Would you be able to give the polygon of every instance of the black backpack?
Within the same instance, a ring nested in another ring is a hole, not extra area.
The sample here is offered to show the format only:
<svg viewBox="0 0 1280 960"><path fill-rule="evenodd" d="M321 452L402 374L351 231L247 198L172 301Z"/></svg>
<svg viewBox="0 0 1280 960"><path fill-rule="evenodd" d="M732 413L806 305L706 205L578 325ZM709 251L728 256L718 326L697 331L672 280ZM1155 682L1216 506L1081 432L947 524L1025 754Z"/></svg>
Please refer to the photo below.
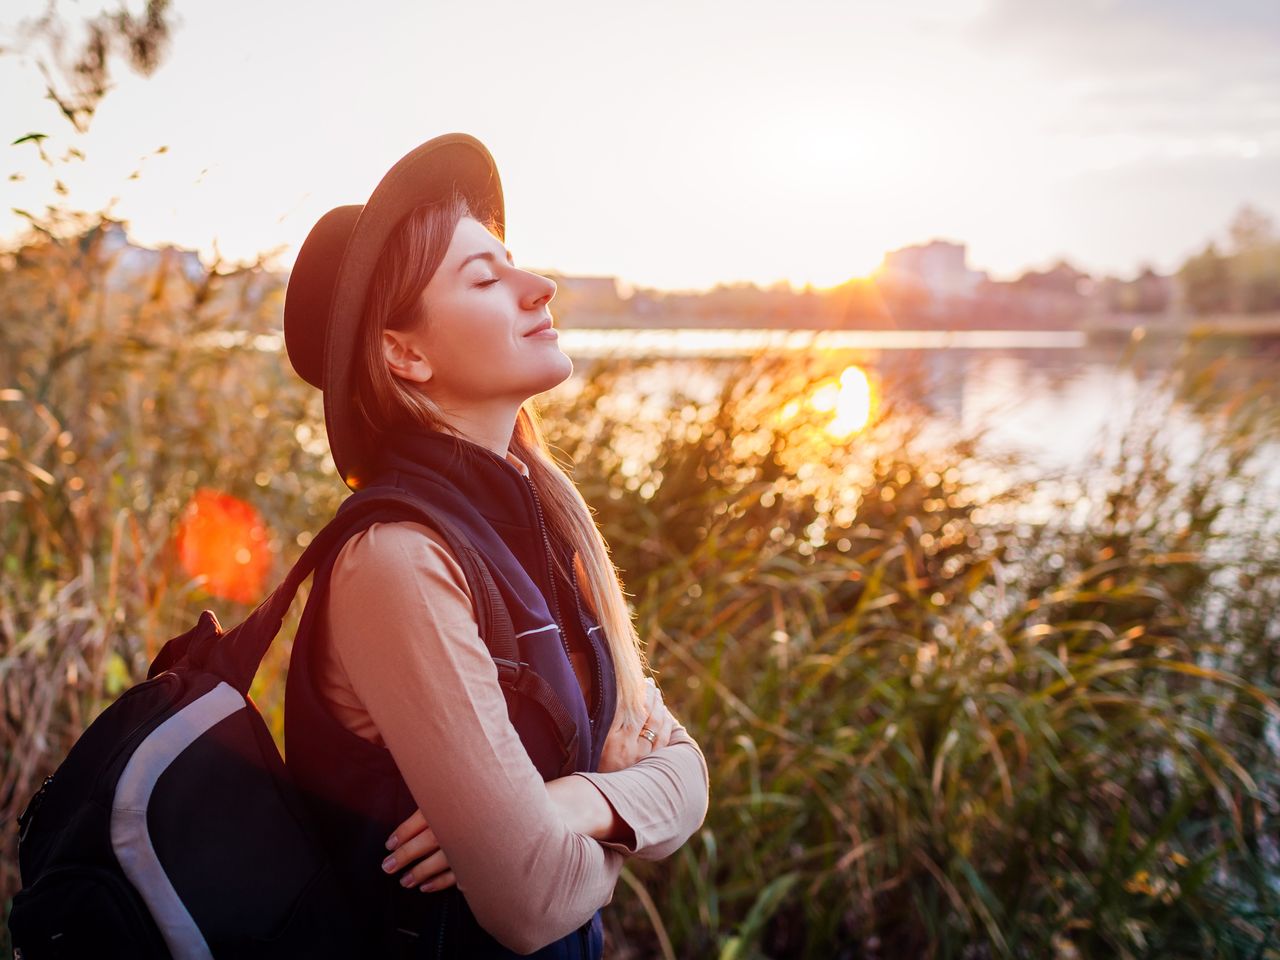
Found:
<svg viewBox="0 0 1280 960"><path fill-rule="evenodd" d="M322 957L362 955L339 886L299 794L248 689L301 583L320 563L332 559L350 536L380 520L417 520L442 534L460 561L473 594L481 634L494 657L509 705L525 691L516 679L532 674L519 663L511 621L484 560L453 525L416 498L390 488L371 488L349 497L279 585L243 622L224 634L211 610L202 612L194 628L166 643L150 666L147 679L128 690L98 716L32 798L19 819L19 863L23 887L14 898L9 921L15 959L102 958Z"/></svg>

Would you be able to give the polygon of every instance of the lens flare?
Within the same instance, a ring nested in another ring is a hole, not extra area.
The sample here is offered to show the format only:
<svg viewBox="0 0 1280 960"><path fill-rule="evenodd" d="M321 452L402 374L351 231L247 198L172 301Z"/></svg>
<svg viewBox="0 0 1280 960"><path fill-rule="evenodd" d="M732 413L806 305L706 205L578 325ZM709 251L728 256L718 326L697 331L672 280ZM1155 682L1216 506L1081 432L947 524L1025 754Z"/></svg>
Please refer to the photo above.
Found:
<svg viewBox="0 0 1280 960"><path fill-rule="evenodd" d="M212 595L242 603L254 603L261 598L272 561L265 525L257 511L249 504L233 496L209 489L199 489L191 498L181 516L175 538L180 562L188 575L200 579L205 590Z"/></svg>

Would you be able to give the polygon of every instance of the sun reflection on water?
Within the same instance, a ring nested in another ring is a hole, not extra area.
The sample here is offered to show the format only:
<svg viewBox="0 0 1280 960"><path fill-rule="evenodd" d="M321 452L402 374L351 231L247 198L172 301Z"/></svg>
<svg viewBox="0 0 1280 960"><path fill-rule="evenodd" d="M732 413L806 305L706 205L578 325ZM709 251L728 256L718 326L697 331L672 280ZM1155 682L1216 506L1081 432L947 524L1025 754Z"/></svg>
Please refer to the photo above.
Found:
<svg viewBox="0 0 1280 960"><path fill-rule="evenodd" d="M848 437L865 429L870 420L873 406L873 394L869 377L863 369L856 365L850 365L843 370L837 380L824 383L815 390L809 401L812 408L820 412L834 412L835 416L826 428L828 434L837 439Z"/></svg>

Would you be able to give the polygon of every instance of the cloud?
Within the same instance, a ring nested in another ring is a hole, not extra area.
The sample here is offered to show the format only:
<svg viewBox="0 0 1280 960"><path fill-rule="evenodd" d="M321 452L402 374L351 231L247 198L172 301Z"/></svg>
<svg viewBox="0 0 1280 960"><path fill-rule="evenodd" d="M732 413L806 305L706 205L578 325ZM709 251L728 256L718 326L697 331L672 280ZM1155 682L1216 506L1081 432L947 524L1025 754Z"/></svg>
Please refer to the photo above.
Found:
<svg viewBox="0 0 1280 960"><path fill-rule="evenodd" d="M995 0L985 13L964 26L968 40L995 56L1016 60L1045 79L1046 110L1055 133L1065 138L1098 139L1089 154L1113 153L1116 164L1204 157L1273 157L1280 149L1280 4L1272 0L1085 0L1072 4L1048 0Z"/></svg>
<svg viewBox="0 0 1280 960"><path fill-rule="evenodd" d="M1140 71L1153 65L1172 66L1172 54L1192 55L1180 65L1191 69L1228 65L1238 69L1243 59L1248 69L1269 67L1273 78L1276 74L1276 55L1280 45L1280 5L1270 0L1085 0L1070 4L1054 0L994 0L984 14L970 23L973 30L995 42L1028 44L1037 52L1060 57L1079 65L1105 65L1115 72Z"/></svg>

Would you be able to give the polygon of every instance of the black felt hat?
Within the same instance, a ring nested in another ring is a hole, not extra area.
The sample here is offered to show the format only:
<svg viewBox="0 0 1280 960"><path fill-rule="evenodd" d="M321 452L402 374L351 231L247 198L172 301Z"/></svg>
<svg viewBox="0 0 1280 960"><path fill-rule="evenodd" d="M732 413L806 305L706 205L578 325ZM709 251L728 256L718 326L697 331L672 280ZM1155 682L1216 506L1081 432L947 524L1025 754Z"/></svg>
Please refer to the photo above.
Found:
<svg viewBox="0 0 1280 960"><path fill-rule="evenodd" d="M500 239L505 240L504 201L496 165L487 149L476 138L459 132L437 136L417 147L392 166L363 205L337 206L319 219L302 245L288 283L284 312L284 328L287 353L293 368L304 380L323 391L325 420L331 452L339 474L352 490L365 482L369 458L364 429L354 405L353 364L359 329L371 277L387 240L404 217L418 206L446 197L454 187L467 199L474 217L493 220Z"/></svg>

